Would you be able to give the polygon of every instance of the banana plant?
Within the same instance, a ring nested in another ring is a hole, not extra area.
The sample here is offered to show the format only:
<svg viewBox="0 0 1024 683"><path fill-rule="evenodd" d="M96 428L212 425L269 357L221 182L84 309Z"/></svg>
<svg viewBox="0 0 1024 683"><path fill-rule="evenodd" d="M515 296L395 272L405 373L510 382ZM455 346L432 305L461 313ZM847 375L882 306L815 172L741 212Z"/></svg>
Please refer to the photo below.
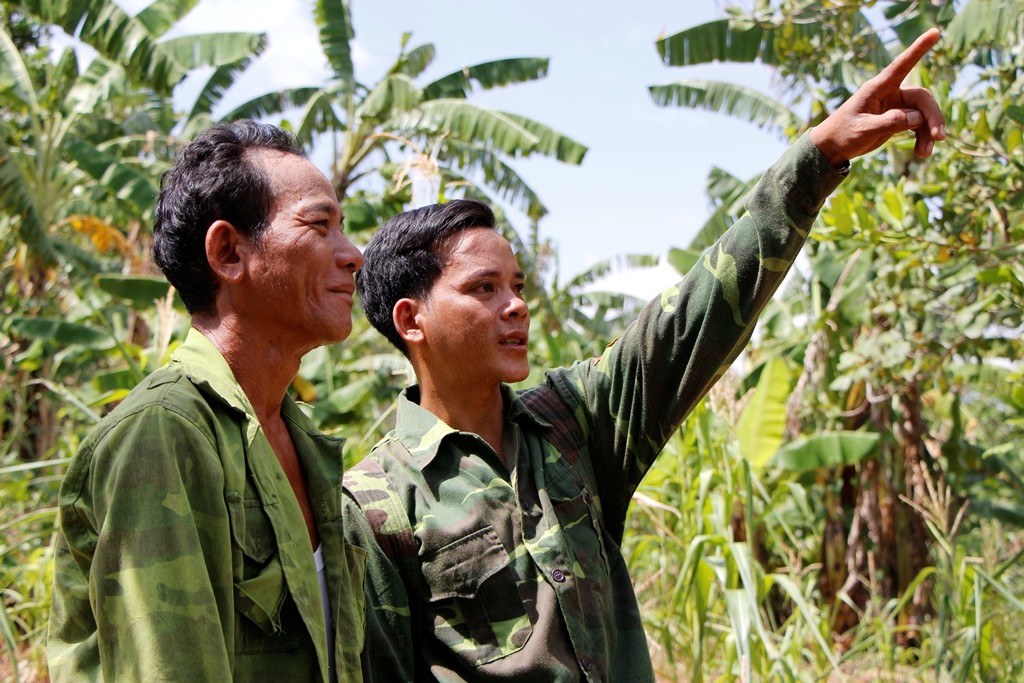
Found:
<svg viewBox="0 0 1024 683"><path fill-rule="evenodd" d="M157 180L172 152L163 142L177 123L169 95L186 75L202 65L215 67L186 118L185 129L208 122L211 109L239 72L266 47L263 34L201 34L160 41L161 37L197 3L193 0L157 0L134 17L126 14L114 2L25 2L21 8L41 23L59 27L97 51L97 56L83 69L69 47L37 77L5 28L0 36L0 98L11 115L0 121L0 153L6 161L0 171L0 195L13 219L15 235L28 247L28 257L48 266L69 258L87 273L91 268L88 244L67 227L85 224L107 236L98 242L115 241L114 230L127 235L134 220L148 225L156 193ZM92 219L75 221L75 215Z"/></svg>
<svg viewBox="0 0 1024 683"><path fill-rule="evenodd" d="M1022 83L1019 64L1024 6L1012 0L881 3L868 15L863 2L836 4L762 0L749 11L729 10L731 16L660 39L656 47L666 65L683 67L719 61L770 66L783 97L778 100L750 89L713 81L687 81L650 88L656 103L719 112L791 140L823 117L926 27L943 27L943 41L912 79L933 91L946 114L949 139L926 164L914 161L909 142L898 137L859 165L822 212L805 250L807 258L763 317L757 344L749 353L754 369L737 387L747 398L746 450L777 473L776 486L797 482L823 495L819 591L835 606L830 625L840 643L856 643L881 598L898 600L899 608L884 613L900 624L897 643L910 646L923 637L919 625L932 611L925 574L934 551L945 542L922 513L929 499L928 477L951 487L950 509L971 498L967 518L978 525L993 517L1010 525L1019 520L1021 405L1006 383L1024 354L1019 335L1024 304L1024 271L1018 266L1024 216ZM670 253L670 261L685 271L700 250L740 213L743 183L721 184L709 180L718 211L694 244ZM764 375L780 358L801 369L788 401L782 444L765 460L779 432L779 420L768 420L769 386ZM810 114L795 116L797 104Z"/></svg>
<svg viewBox="0 0 1024 683"><path fill-rule="evenodd" d="M368 84L357 77L350 52L354 34L348 0L316 0L315 13L321 47L331 70L330 82L323 86L298 87L256 97L227 114L225 118L281 116L297 110L292 126L303 143L324 145L334 150L331 171L339 197L348 198L361 187L360 181L378 176L383 168L386 182L402 177L409 158L427 155L435 161L443 181L441 195L469 184L484 188L536 220L548 212L539 197L507 162L512 159L541 154L569 164L580 164L587 150L584 145L537 121L516 114L484 108L469 101L474 88L489 89L537 80L547 75L548 59L531 57L502 59L469 66L425 83L421 78L434 59L437 50L431 43L410 47L411 33L404 34L397 59L378 83Z"/></svg>

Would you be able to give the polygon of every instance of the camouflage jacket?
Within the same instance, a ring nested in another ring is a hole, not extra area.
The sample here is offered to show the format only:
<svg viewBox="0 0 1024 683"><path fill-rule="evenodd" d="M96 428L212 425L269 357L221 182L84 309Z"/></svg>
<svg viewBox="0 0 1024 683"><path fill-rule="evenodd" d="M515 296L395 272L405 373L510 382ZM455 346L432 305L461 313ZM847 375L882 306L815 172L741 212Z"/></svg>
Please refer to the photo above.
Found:
<svg viewBox="0 0 1024 683"><path fill-rule="evenodd" d="M455 431L416 404L415 386L399 399L396 428L369 455L379 468L356 467L345 474L345 488L361 507L383 544L353 526L350 541L368 550L368 625L363 674L369 680L514 681L653 681L652 668L633 588L619 548L631 495L674 430L733 361L748 340L756 320L794 260L822 203L842 179L805 135L768 171L746 201L747 214L710 248L682 281L646 306L636 322L598 358L547 372L543 385L518 393L506 390L505 452L517 455L511 472L479 436ZM381 546L404 532L413 540L394 545L390 559Z"/></svg>
<svg viewBox="0 0 1024 683"><path fill-rule="evenodd" d="M328 678L328 647L334 647L338 681L361 681L358 658L362 646L364 609L362 587L365 553L344 543L341 508L342 441L319 434L293 401L286 398L282 412L303 465L327 567L330 602L336 637L328 644L320 587L306 526L290 486L246 396L215 346L194 329L168 362L134 389L85 441L66 474L59 496L60 523L47 652L52 681L320 681Z"/></svg>

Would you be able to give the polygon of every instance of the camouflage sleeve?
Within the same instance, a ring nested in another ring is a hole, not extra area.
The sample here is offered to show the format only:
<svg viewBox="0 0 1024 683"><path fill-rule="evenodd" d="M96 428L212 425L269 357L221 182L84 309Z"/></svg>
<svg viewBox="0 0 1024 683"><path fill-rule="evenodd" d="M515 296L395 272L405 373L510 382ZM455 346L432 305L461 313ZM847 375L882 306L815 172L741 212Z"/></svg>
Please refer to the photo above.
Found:
<svg viewBox="0 0 1024 683"><path fill-rule="evenodd" d="M623 336L611 344L600 358L549 374L548 380L584 421L592 472L606 518L624 520L630 497L658 453L688 413L722 375L747 343L757 318L791 267L822 204L842 179L805 135L766 172L746 200L746 214L706 251L684 279L649 303Z"/></svg>
<svg viewBox="0 0 1024 683"><path fill-rule="evenodd" d="M68 471L60 496L62 535L58 548L48 647L50 671L53 681L101 679L111 681L150 681L157 680L228 681L232 676L229 654L233 649L232 573L230 531L223 490L223 472L211 439L186 419L168 410L149 408L119 422L85 448Z"/></svg>
<svg viewBox="0 0 1024 683"><path fill-rule="evenodd" d="M387 556L378 544L366 516L347 490L343 499L344 529L347 544L361 548L367 552L365 583L365 642L361 657L363 680L369 683L393 683L414 681L414 648L412 634L413 625L409 597L399 569ZM347 482L352 479L346 474Z"/></svg>

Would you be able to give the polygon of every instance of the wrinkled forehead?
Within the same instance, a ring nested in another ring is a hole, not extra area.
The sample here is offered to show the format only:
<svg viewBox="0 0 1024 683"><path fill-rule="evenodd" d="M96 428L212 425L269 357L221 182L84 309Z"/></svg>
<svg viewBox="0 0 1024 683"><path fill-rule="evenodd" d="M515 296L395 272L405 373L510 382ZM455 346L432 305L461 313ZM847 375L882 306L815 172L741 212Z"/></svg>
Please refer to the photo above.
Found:
<svg viewBox="0 0 1024 683"><path fill-rule="evenodd" d="M299 205L312 204L329 207L332 213L340 210L336 190L323 172L309 160L302 156L286 152L262 149L250 151L252 163L262 173L268 184L271 195L271 201L276 205L281 203Z"/></svg>

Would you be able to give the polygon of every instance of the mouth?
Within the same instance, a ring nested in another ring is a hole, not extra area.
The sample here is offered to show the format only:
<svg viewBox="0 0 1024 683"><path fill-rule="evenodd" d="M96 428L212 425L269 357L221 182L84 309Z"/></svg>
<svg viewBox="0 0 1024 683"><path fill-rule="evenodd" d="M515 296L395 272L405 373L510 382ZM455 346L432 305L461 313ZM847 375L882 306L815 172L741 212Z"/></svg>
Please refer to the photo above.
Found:
<svg viewBox="0 0 1024 683"><path fill-rule="evenodd" d="M523 334L513 333L502 337L499 341L499 345L510 347L525 347L527 344L527 335Z"/></svg>

